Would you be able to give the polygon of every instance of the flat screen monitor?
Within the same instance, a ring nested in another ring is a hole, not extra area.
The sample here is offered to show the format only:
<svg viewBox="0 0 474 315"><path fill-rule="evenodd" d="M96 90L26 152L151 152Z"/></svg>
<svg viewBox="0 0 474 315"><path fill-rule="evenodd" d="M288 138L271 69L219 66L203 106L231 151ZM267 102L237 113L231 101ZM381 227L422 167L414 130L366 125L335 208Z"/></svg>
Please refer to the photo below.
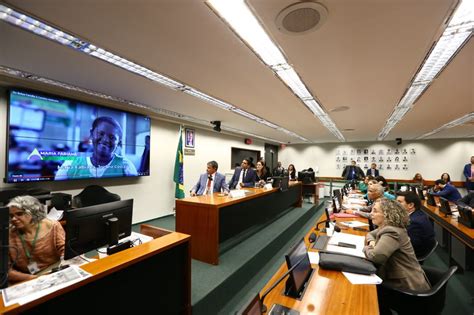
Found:
<svg viewBox="0 0 474 315"><path fill-rule="evenodd" d="M277 188L278 188L282 191L284 191L288 190L289 184L289 177L287 176L273 176L272 179L273 179L272 183L272 187Z"/></svg>
<svg viewBox="0 0 474 315"><path fill-rule="evenodd" d="M116 245L120 239L131 235L131 231L133 208L133 199L112 202L81 208L69 210L65 212L66 228L66 240L65 259L69 259L101 247L108 245Z"/></svg>
<svg viewBox="0 0 474 315"><path fill-rule="evenodd" d="M340 206L342 206L343 196L342 198L342 193L340 189L334 189L333 192L334 197L336 197L338 201Z"/></svg>
<svg viewBox="0 0 474 315"><path fill-rule="evenodd" d="M0 289L7 287L8 283L9 256L9 207L0 207Z"/></svg>
<svg viewBox="0 0 474 315"><path fill-rule="evenodd" d="M333 207L333 212L335 213L339 213L341 210L341 203L340 203L338 198L334 196L332 199Z"/></svg>
<svg viewBox="0 0 474 315"><path fill-rule="evenodd" d="M427 204L431 206L437 206L436 202L433 195L430 193L428 191L426 195L427 199Z"/></svg>
<svg viewBox="0 0 474 315"><path fill-rule="evenodd" d="M442 197L439 198L440 204L439 208L440 212L441 212L447 215L451 215L452 213L450 205L448 200Z"/></svg>
<svg viewBox="0 0 474 315"><path fill-rule="evenodd" d="M299 264L290 272L289 277L286 282L285 294L292 297L297 298L301 298L306 284L311 274L312 270L311 265L304 240L303 237L299 242L295 244L285 256L286 262L288 269L290 269L297 264Z"/></svg>
<svg viewBox="0 0 474 315"><path fill-rule="evenodd" d="M302 184L307 184L314 183L315 181L315 175L314 171L299 171L298 174L298 181L302 181L304 183Z"/></svg>
<svg viewBox="0 0 474 315"><path fill-rule="evenodd" d="M150 118L147 116L37 92L13 89L8 92L8 137L6 155L6 172L5 181L9 183L44 181L59 181L94 178L107 178L145 176L149 175L150 137Z"/></svg>
<svg viewBox="0 0 474 315"><path fill-rule="evenodd" d="M424 197L423 189L418 187L415 187L416 192L418 195L420 199L421 200L425 200L425 195Z"/></svg>
<svg viewBox="0 0 474 315"><path fill-rule="evenodd" d="M459 206L458 204L458 208L459 214L458 221L462 224L472 229L473 227L474 229L474 219L473 212L470 207L466 206Z"/></svg>

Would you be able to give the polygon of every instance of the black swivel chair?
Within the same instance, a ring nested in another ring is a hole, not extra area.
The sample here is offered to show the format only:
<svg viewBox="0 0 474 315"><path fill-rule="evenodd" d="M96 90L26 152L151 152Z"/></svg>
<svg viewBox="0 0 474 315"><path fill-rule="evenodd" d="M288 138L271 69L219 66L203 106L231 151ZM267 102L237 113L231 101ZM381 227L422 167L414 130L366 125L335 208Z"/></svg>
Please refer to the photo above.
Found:
<svg viewBox="0 0 474 315"><path fill-rule="evenodd" d="M438 245L438 241L436 240L435 240L432 247L429 252L424 255L417 257L418 262L421 264L423 264L426 259L435 251Z"/></svg>
<svg viewBox="0 0 474 315"><path fill-rule="evenodd" d="M447 281L453 276L457 269L457 266L452 266L446 271L442 271L438 269L423 266L423 268L431 285L431 289L424 291L403 290L391 287L382 283L378 289L379 297L385 300L390 304L390 308L394 310L399 314L441 314L445 304Z"/></svg>
<svg viewBox="0 0 474 315"><path fill-rule="evenodd" d="M103 187L98 185L90 185L86 187L85 186L84 190L73 198L73 205L76 207L85 207L100 204L121 200L121 198L118 194L112 193Z"/></svg>

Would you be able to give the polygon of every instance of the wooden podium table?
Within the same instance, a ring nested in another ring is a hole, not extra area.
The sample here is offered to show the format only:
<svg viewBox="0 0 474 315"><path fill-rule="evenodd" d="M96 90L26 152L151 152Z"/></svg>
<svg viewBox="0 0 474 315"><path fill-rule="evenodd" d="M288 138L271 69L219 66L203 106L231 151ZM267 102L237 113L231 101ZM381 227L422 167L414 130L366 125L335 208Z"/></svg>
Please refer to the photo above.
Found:
<svg viewBox="0 0 474 315"><path fill-rule="evenodd" d="M444 213L440 212L438 207L429 205L424 200L422 209L435 223L435 229L436 237L441 246L447 246L448 253L450 258L457 262L459 266L466 270L470 270L474 269L474 230L460 223L451 215L445 215Z"/></svg>
<svg viewBox="0 0 474 315"><path fill-rule="evenodd" d="M173 232L161 237L140 245L81 266L86 271L93 275L81 281L25 304L5 307L0 298L0 314L135 314L146 314L152 311L164 314L191 314L191 276L190 235Z"/></svg>
<svg viewBox="0 0 474 315"><path fill-rule="evenodd" d="M318 265L313 265L313 273L307 285L303 298L299 300L284 295L285 285L285 280L281 281L264 299L264 303L269 311L273 304L279 304L298 311L302 314L315 314L362 315L379 314L376 287L375 285L354 285L349 282L341 272L321 269ZM261 291L260 296L288 270L285 262L279 269ZM357 231L350 229L343 229L342 232L358 235L364 235L368 232ZM338 218L337 222L359 220L364 223L368 220L356 218ZM317 231L311 230L305 237L306 247L310 246L308 238L311 233ZM327 216L323 215L319 221L325 220ZM309 251L317 251L310 247Z"/></svg>
<svg viewBox="0 0 474 315"><path fill-rule="evenodd" d="M217 193L207 196L199 196L176 200L176 231L192 235L192 258L215 265L219 264L219 244L252 228L270 222L287 209L293 206L301 206L301 184L296 182L290 182L289 190L283 192L277 189L267 190L259 188L245 188L249 192L245 197L233 198L226 196L221 196Z"/></svg>

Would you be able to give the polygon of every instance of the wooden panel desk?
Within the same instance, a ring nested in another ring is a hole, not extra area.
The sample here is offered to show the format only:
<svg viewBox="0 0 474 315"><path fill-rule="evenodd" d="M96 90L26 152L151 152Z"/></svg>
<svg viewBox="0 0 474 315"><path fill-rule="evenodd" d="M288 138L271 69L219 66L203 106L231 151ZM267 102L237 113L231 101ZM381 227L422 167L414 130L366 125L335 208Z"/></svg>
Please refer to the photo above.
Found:
<svg viewBox="0 0 474 315"><path fill-rule="evenodd" d="M219 244L255 226L262 225L274 219L287 209L293 206L301 206L301 184L296 182L290 182L289 190L282 192L277 189L267 190L259 188L246 188L250 193L244 197L232 198L215 193L209 196L197 196L176 200L176 231L192 235L192 258L215 265L219 264Z"/></svg>
<svg viewBox="0 0 474 315"><path fill-rule="evenodd" d="M190 235L173 232L154 240L81 266L86 271L93 276L23 305L16 304L6 308L0 298L0 314L16 314L20 313L35 314L145 314L154 309L157 313L170 314L191 314L191 293L190 289L191 277Z"/></svg>
<svg viewBox="0 0 474 315"><path fill-rule="evenodd" d="M314 270L307 286L302 300L291 298L284 295L285 283L285 279L273 289L264 299L264 303L269 311L273 304L279 304L298 311L302 314L315 314L362 315L379 314L376 287L375 285L354 285L349 282L341 272L321 269L318 265L313 265ZM260 296L279 278L288 270L285 262L260 292ZM342 232L365 236L366 232L349 229L343 229ZM356 218L338 218L337 222L359 220L363 222L367 220ZM308 237L313 231L312 229L305 237L305 243L309 247ZM325 220L326 216L324 214L320 220ZM308 251L315 251L311 247Z"/></svg>
<svg viewBox="0 0 474 315"><path fill-rule="evenodd" d="M318 192L319 183L307 183L309 184L302 183L303 187L302 192L303 196L308 195L313 195L314 197L314 203L317 203L317 201L319 198L319 190Z"/></svg>
<svg viewBox="0 0 474 315"><path fill-rule="evenodd" d="M449 256L453 259L464 269L470 270L474 268L474 230L460 223L451 215L445 215L444 213L440 212L438 207L429 205L424 200L422 209L441 229L435 227L435 231L443 231L441 235L437 234L438 241L443 245L447 245Z"/></svg>

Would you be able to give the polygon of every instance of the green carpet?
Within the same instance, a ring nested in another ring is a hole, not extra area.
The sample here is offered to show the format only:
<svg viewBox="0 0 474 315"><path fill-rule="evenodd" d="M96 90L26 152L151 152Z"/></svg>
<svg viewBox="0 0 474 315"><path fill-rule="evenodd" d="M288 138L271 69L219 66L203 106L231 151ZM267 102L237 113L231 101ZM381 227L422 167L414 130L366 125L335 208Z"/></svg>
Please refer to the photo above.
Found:
<svg viewBox="0 0 474 315"><path fill-rule="evenodd" d="M271 258L262 262L261 268L246 281L218 311L207 313L208 314L233 314L243 306L251 297L262 289L284 261L284 254L297 240L304 236L317 221L323 212L323 207L320 207L307 221L305 225L300 228L279 247ZM245 258L253 254L252 247L246 249L238 247L234 249L238 255L232 258L222 257L220 266L213 266L194 260L192 262L192 304L201 299L209 292L210 285L215 281L221 281L230 271L232 266L240 257ZM465 271L462 273L458 272L448 282L445 307L442 313L444 315L456 314L461 315L474 315L474 271ZM426 266L433 267L445 270L449 267L449 259L446 249L439 247L425 262ZM146 222L145 223L171 230L175 230L175 217L171 215ZM257 237L268 238L275 237L275 233L267 230ZM139 223L133 227L133 231L138 231ZM284 216L290 223L293 218ZM274 226L275 230L279 229L278 224L283 224L281 222ZM311 204L304 203L304 207L308 208ZM224 301L218 301L220 305Z"/></svg>

